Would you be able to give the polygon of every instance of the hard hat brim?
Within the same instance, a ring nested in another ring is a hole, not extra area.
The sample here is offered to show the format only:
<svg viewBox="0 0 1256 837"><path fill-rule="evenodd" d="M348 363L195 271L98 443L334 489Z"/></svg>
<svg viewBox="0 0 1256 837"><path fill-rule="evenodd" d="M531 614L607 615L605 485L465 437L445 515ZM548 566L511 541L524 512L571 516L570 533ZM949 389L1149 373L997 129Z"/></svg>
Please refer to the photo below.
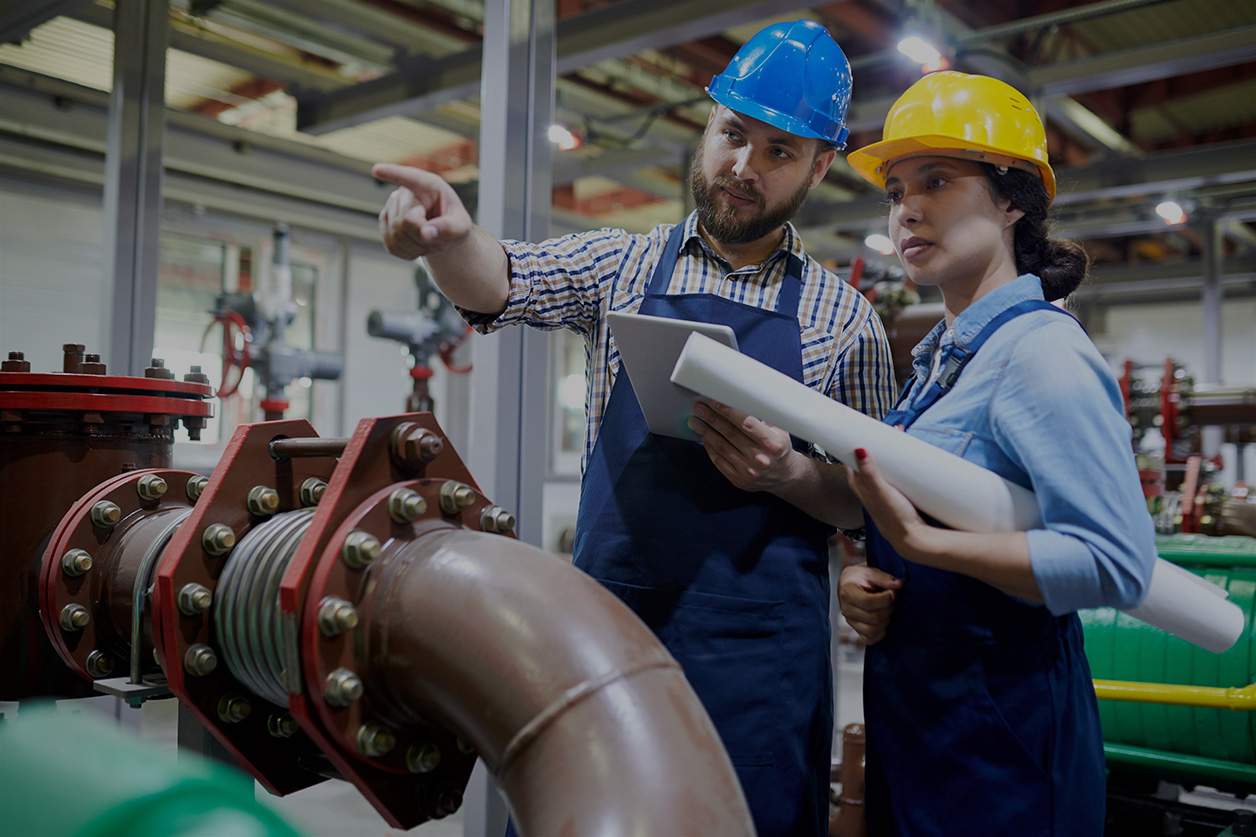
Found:
<svg viewBox="0 0 1256 837"><path fill-rule="evenodd" d="M845 147L845 140L849 132L843 125L836 139L828 137L812 128L802 120L765 106L734 93L711 88L718 86L714 83L706 90L717 103L726 107L735 112L758 120L797 136L816 139L839 151Z"/></svg>
<svg viewBox="0 0 1256 837"><path fill-rule="evenodd" d="M923 135L879 142L851 152L846 159L851 168L865 180L880 188L884 188L888 169L893 162L912 156L948 156L997 165L1008 165L1035 170L1041 177L1051 202L1056 194L1056 183L1052 169L1046 161L1024 159L1010 156L1004 151L978 143L967 141L961 146L954 137L931 135Z"/></svg>

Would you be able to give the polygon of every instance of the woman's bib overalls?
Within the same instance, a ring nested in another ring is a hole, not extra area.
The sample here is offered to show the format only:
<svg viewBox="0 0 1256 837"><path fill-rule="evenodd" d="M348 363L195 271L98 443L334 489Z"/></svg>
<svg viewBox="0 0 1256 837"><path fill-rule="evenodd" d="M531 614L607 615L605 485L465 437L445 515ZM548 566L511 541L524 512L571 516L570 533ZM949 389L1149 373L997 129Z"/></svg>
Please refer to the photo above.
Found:
<svg viewBox="0 0 1256 837"><path fill-rule="evenodd" d="M869 836L915 837L922 835L1049 837L1097 837L1104 832L1105 770L1097 705L1077 614L1056 617L1044 608L1023 603L972 577L904 561L867 516L867 563L903 580L886 637L865 650L864 709L867 725L866 794ZM1053 307L1040 299L1014 305L993 320L968 345L947 355L937 382L916 397L910 385L884 423L908 427L954 383L965 363L1000 325L1024 312Z"/></svg>
<svg viewBox="0 0 1256 837"><path fill-rule="evenodd" d="M739 490L716 470L701 444L649 434L627 374L621 370L612 388L602 424L583 479L573 563L603 583L647 623L678 661L717 727L742 783L760 837L826 833L832 725L827 539L833 530L771 494ZM741 351L801 381L801 340L797 312L801 291L801 261L791 254L775 312L707 294L666 295L683 240L682 225L675 226L653 274L639 313L672 318L726 324L733 328Z"/></svg>

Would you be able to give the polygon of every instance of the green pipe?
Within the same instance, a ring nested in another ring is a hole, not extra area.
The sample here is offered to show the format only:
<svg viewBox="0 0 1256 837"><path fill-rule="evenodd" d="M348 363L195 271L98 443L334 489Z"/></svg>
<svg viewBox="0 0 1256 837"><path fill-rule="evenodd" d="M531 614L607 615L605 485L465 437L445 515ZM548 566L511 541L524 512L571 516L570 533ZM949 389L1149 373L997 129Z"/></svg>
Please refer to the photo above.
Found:
<svg viewBox="0 0 1256 837"><path fill-rule="evenodd" d="M1256 785L1256 765L1251 765L1196 756L1190 756L1131 746L1105 743L1104 748L1106 758L1110 761L1147 768L1158 772L1171 771L1188 773L1194 776L1206 776L1211 778L1243 783L1247 785Z"/></svg>
<svg viewBox="0 0 1256 837"><path fill-rule="evenodd" d="M1177 534L1156 537L1157 551L1160 557L1180 565L1200 565L1234 567L1256 567L1256 539L1240 536L1215 537L1198 534Z"/></svg>
<svg viewBox="0 0 1256 837"><path fill-rule="evenodd" d="M186 751L177 754L123 732L103 719L63 712L33 702L22 706L15 719L0 723L0 807L4 820L0 833L18 835L58 835L62 837L200 837L229 834L244 837L299 837L300 833L277 813L255 799L252 777Z"/></svg>

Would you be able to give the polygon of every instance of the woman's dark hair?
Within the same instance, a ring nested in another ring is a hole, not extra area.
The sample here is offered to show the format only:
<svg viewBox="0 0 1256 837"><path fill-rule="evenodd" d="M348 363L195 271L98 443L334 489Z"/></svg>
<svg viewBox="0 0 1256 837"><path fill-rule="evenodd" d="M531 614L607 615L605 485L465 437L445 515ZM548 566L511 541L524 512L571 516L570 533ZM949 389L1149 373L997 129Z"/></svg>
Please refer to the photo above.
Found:
<svg viewBox="0 0 1256 837"><path fill-rule="evenodd" d="M1025 214L1016 224L1014 234L1014 249L1017 272L1036 274L1041 279L1046 300L1052 301L1066 297L1086 280L1090 260L1084 249L1074 241L1049 238L1049 197L1039 175L1019 169L1008 167L1002 175L995 166L983 163L983 168L996 198L1007 201Z"/></svg>

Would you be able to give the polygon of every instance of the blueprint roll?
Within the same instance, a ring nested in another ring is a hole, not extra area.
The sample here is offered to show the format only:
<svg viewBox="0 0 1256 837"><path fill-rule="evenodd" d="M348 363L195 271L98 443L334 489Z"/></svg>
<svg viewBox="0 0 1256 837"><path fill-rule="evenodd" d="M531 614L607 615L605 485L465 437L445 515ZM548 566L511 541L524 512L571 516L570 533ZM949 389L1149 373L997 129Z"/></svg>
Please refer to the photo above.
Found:
<svg viewBox="0 0 1256 837"><path fill-rule="evenodd" d="M958 530L978 532L1023 531L1042 527L1042 518L1033 492L977 465L906 434L835 401L752 358L697 333L688 339L670 378L675 383L772 424L817 445L839 460L853 464L855 448L864 448L876 459L882 474L922 512ZM1231 648L1246 627L1244 615L1221 588L1157 557L1145 602L1125 613L1216 654Z"/></svg>

